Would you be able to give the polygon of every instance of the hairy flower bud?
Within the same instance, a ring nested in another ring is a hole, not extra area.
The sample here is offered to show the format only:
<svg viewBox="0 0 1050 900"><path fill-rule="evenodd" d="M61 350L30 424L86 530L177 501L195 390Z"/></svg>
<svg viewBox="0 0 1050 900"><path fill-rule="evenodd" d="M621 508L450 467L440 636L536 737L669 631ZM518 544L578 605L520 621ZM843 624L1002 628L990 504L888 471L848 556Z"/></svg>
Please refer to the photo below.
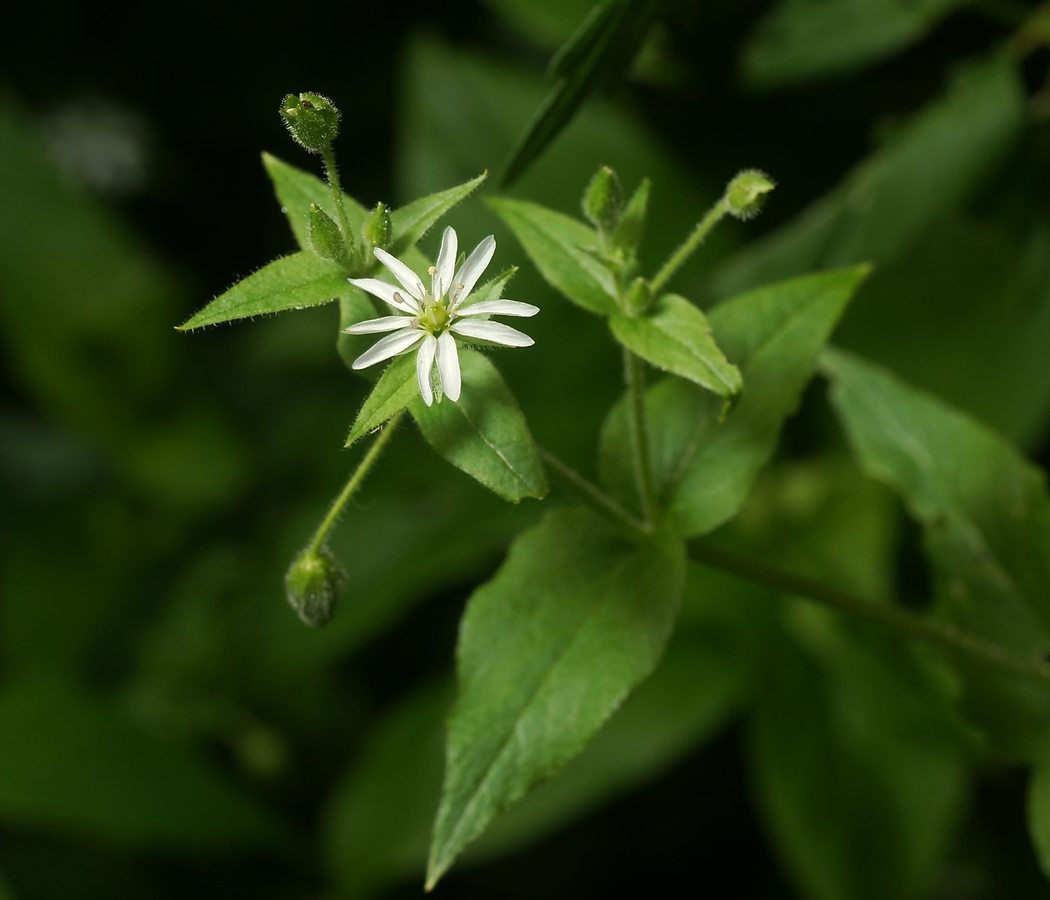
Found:
<svg viewBox="0 0 1050 900"><path fill-rule="evenodd" d="M380 201L371 212L362 227L362 237L369 248L379 248L386 251L391 249L393 242L393 228L390 210Z"/></svg>
<svg viewBox="0 0 1050 900"><path fill-rule="evenodd" d="M647 213L647 206L650 187L650 182L648 178L644 178L628 202L620 218L613 235L613 244L629 254L634 254L641 242Z"/></svg>
<svg viewBox="0 0 1050 900"><path fill-rule="evenodd" d="M587 187L582 200L582 206L585 216L603 233L609 234L615 229L623 210L623 189L616 173L609 166L601 166Z"/></svg>
<svg viewBox="0 0 1050 900"><path fill-rule="evenodd" d="M289 603L304 623L314 627L323 626L329 621L345 586L346 573L341 563L327 550L307 548L293 562L285 577L286 595Z"/></svg>
<svg viewBox="0 0 1050 900"><path fill-rule="evenodd" d="M347 240L336 222L330 217L316 204L311 204L308 216L308 237L311 249L320 258L328 261L344 264L351 258Z"/></svg>
<svg viewBox="0 0 1050 900"><path fill-rule="evenodd" d="M769 192L775 187L775 183L761 171L753 169L741 171L730 183L726 189L725 200L729 214L740 219L748 219L758 214Z"/></svg>
<svg viewBox="0 0 1050 900"><path fill-rule="evenodd" d="M292 137L310 152L321 153L328 147L338 134L340 113L333 103L322 95L306 92L297 96L290 94L286 96L279 111L285 122Z"/></svg>
<svg viewBox="0 0 1050 900"><path fill-rule="evenodd" d="M626 293L625 300L625 310L629 316L637 316L642 314L650 307L653 298L648 283L644 278L638 277L633 280Z"/></svg>

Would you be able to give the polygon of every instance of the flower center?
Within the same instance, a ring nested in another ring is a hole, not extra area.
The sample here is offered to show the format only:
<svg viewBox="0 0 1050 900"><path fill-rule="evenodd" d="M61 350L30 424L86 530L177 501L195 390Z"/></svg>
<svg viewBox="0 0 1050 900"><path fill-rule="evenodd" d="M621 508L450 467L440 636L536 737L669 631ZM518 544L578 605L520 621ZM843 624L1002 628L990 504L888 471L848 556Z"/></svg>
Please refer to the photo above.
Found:
<svg viewBox="0 0 1050 900"><path fill-rule="evenodd" d="M434 302L432 296L428 294L422 303L423 309L419 318L420 326L435 335L444 330L450 322L451 316L446 305L444 298Z"/></svg>

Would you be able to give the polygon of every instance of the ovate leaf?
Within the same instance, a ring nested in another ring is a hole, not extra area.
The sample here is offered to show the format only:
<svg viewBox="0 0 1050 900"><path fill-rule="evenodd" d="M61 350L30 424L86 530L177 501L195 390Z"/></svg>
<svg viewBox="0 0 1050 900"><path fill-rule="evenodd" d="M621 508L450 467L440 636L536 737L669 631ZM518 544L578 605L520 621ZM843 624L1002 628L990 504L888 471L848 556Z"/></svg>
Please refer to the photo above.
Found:
<svg viewBox="0 0 1050 900"><path fill-rule="evenodd" d="M398 256L417 242L443 215L473 192L487 178L487 172L458 186L419 199L394 211L391 216L393 225L394 239L393 253Z"/></svg>
<svg viewBox="0 0 1050 900"><path fill-rule="evenodd" d="M739 369L727 361L712 336L706 317L696 306L681 296L669 294L658 299L650 313L636 317L619 314L610 317L610 327L618 341L638 356L655 366L685 378L726 398L736 395L743 385Z"/></svg>
<svg viewBox="0 0 1050 900"><path fill-rule="evenodd" d="M583 308L599 314L611 314L618 311L615 282L612 274L592 255L600 245L597 232L585 224L563 214L534 203L504 198L486 198L487 202L513 232L544 278L567 298Z"/></svg>
<svg viewBox="0 0 1050 900"><path fill-rule="evenodd" d="M493 364L479 352L460 349L459 358L462 376L462 393L457 403L446 399L427 408L420 397L411 404L410 410L427 442L450 462L508 501L517 502L526 497L543 497L547 491L546 477L523 415L514 397Z"/></svg>
<svg viewBox="0 0 1050 900"><path fill-rule="evenodd" d="M795 409L812 372L815 359L855 291L867 273L867 267L859 266L795 279L770 286L728 301L711 312L709 319L716 341L739 365L746 388L732 413L720 424L723 401L694 385L672 378L649 389L646 402L652 473L657 495L667 507L668 523L684 535L704 534L733 517L747 499L759 473L773 453L782 423ZM629 505L636 507L631 474L626 400L612 411L602 431L600 469L604 483Z"/></svg>
<svg viewBox="0 0 1050 900"><path fill-rule="evenodd" d="M406 408L419 393L416 371L416 357L413 352L397 358L387 367L363 405L346 439L345 446L348 447L373 430L380 427Z"/></svg>
<svg viewBox="0 0 1050 900"><path fill-rule="evenodd" d="M974 419L906 385L887 372L838 350L824 354L820 366L832 381L832 403L866 472L898 491L914 516L923 524L926 549L933 565L938 614L1021 657L1037 658L1050 649L1050 505L1044 473L1022 457L1011 445ZM984 667L966 667L967 708L1006 754L1034 759L1050 733L1050 696L1043 686L1008 678Z"/></svg>
<svg viewBox="0 0 1050 900"><path fill-rule="evenodd" d="M60 682L40 679L8 684L0 695L0 818L10 827L38 829L140 849L196 852L271 844L282 836L282 828L272 815L183 747L162 743L137 730L110 706Z"/></svg>
<svg viewBox="0 0 1050 900"><path fill-rule="evenodd" d="M236 284L183 324L177 330L189 330L228 321L287 310L315 306L332 301L347 291L349 285L340 266L319 259L312 252L304 251L274 261Z"/></svg>
<svg viewBox="0 0 1050 900"><path fill-rule="evenodd" d="M919 39L953 9L962 5L963 0L785 0L781 1L762 19L744 49L743 74L751 84L764 87L798 82L839 71L857 69L890 55Z"/></svg>
<svg viewBox="0 0 1050 900"><path fill-rule="evenodd" d="M310 253L311 247L308 239L307 224L310 204L316 204L327 213L330 218L339 221L331 188L320 178L286 163L268 153L262 153L262 159L275 189L276 194L301 249ZM344 208L352 230L354 241L359 240L361 230L369 211L344 192L343 196Z"/></svg>
<svg viewBox="0 0 1050 900"><path fill-rule="evenodd" d="M446 773L430 856L428 882L431 886L496 815L579 753L630 690L655 667L674 623L684 579L685 561L683 544L663 533L638 548L627 544L590 511L565 508L548 515L540 525L520 536L495 578L472 595L461 626L457 657L460 694L449 722Z"/></svg>

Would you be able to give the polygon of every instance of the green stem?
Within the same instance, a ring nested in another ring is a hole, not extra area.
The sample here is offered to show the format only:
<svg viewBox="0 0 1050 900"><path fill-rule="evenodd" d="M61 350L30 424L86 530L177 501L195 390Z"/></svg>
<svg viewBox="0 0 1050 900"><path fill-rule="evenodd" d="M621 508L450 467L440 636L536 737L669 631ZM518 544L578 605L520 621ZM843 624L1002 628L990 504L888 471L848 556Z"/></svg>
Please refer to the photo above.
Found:
<svg viewBox="0 0 1050 900"><path fill-rule="evenodd" d="M652 534L651 527L636 518L612 498L582 477L558 458L542 447L537 446L537 450L548 470L554 476L566 487L597 512L622 529L635 540L644 540Z"/></svg>
<svg viewBox="0 0 1050 900"><path fill-rule="evenodd" d="M955 653L1014 674L1050 684L1050 664L1037 659L1027 659L1016 657L994 643L960 630L950 624L896 607L876 604L853 596L830 586L724 550L694 539L687 544L691 559L782 591L800 596L881 625L899 633L928 641Z"/></svg>
<svg viewBox="0 0 1050 900"><path fill-rule="evenodd" d="M321 549L329 532L339 519L346 505L366 476L393 435L402 414L398 414L384 425L379 435L352 475L320 524L311 542L310 551L315 554Z"/></svg>
<svg viewBox="0 0 1050 900"><path fill-rule="evenodd" d="M717 222L727 213L729 208L724 197L711 208L686 239L664 264L660 270L650 283L651 292L655 297L672 276L698 247Z"/></svg>
<svg viewBox="0 0 1050 900"><path fill-rule="evenodd" d="M334 153L330 143L322 151L322 156L329 185L332 190L334 203L339 221L351 259L355 257L355 242L350 227L344 204L343 195Z"/></svg>
<svg viewBox="0 0 1050 900"><path fill-rule="evenodd" d="M642 361L625 347L623 351L624 366L630 406L629 425L636 484L640 500L641 509L645 522L651 527L655 524L656 510L649 454L647 421L646 416L644 374Z"/></svg>

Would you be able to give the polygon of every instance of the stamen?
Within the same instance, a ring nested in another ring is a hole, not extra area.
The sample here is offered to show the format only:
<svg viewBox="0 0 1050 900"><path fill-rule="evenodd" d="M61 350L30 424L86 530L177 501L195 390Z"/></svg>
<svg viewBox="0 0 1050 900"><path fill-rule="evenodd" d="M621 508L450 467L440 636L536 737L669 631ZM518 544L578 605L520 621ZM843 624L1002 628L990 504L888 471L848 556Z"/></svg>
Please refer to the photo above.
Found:
<svg viewBox="0 0 1050 900"><path fill-rule="evenodd" d="M435 275L437 270L435 266L430 266L428 270L428 274L432 275L431 276Z"/></svg>

